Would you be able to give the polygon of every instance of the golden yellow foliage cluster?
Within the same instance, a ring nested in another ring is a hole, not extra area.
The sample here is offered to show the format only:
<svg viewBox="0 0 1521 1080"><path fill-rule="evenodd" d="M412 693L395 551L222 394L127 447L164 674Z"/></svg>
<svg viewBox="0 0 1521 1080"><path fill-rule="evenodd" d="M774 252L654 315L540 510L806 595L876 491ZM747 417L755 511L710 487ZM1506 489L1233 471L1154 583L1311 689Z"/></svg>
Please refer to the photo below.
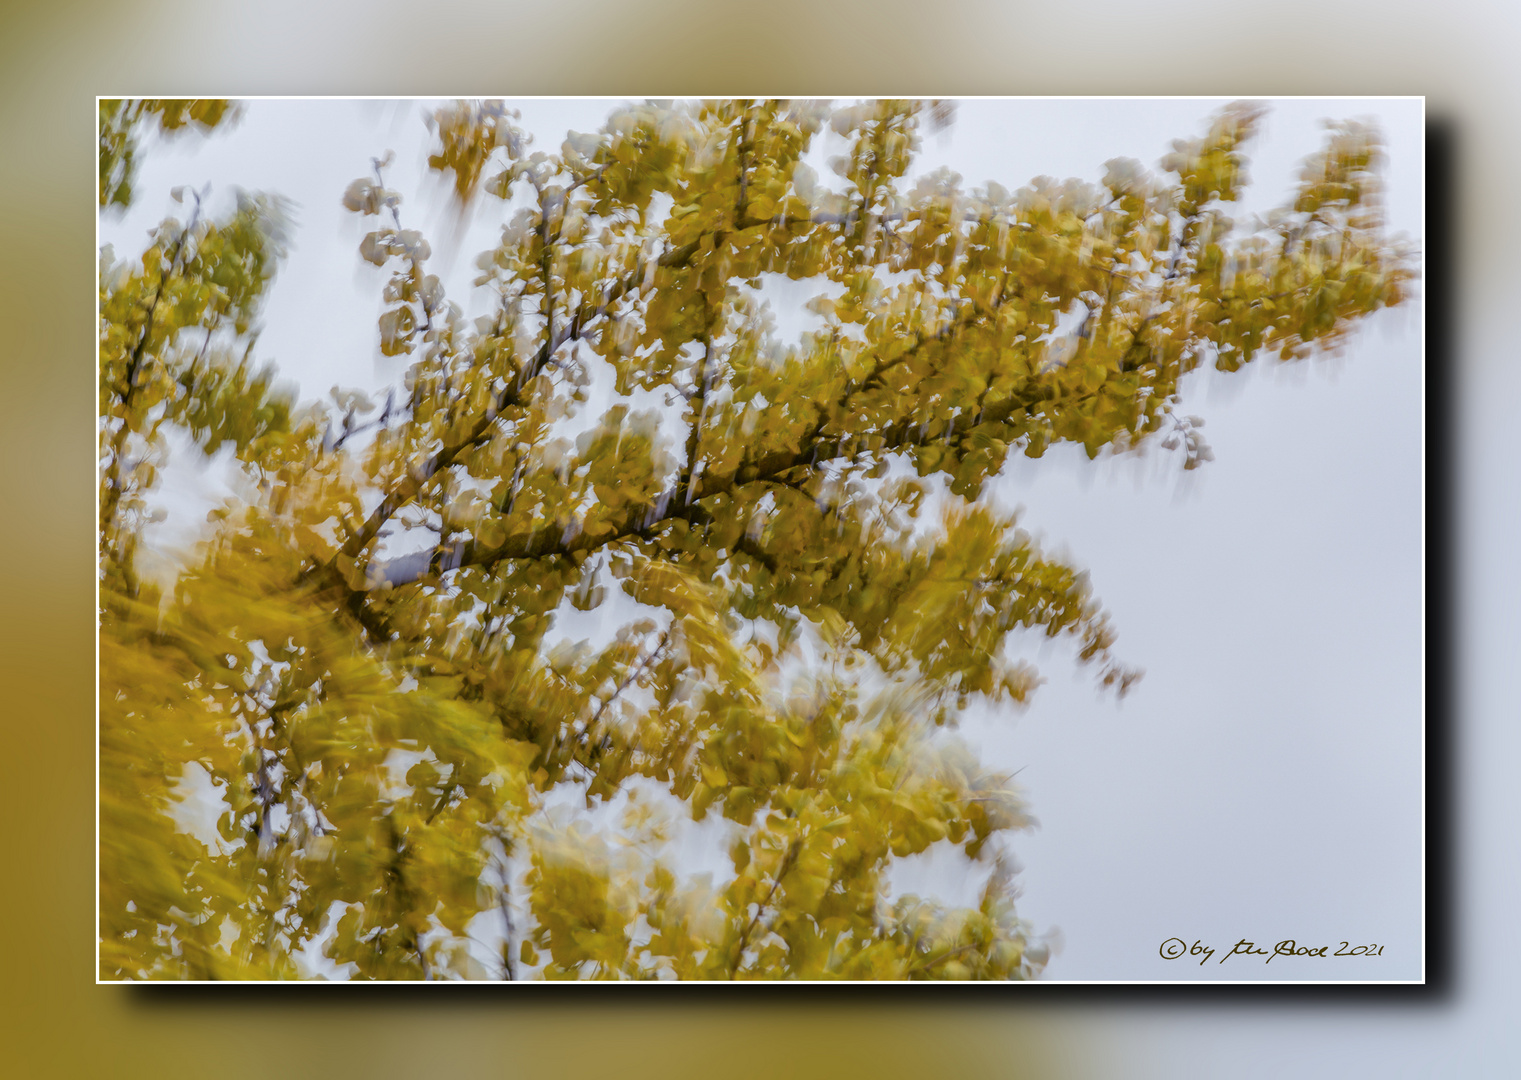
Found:
<svg viewBox="0 0 1521 1080"><path fill-rule="evenodd" d="M1240 240L1224 210L1239 190L1256 107L1226 109L1199 139L1178 141L1158 175L1117 159L1100 182L967 189L944 171L907 183L924 125L946 121L944 104L713 101L630 106L553 153L536 150L500 104L458 103L433 115L433 166L466 202L484 194L512 203L497 245L477 263L492 313L472 323L448 298L380 163L340 195L370 226L359 255L386 271L379 348L412 364L384 405L352 392L298 408L251 359L259 303L283 255L285 211L279 199L247 195L228 219L165 220L139 258L102 252L100 296L101 975L106 978L289 978L315 953L361 978L1029 978L1041 971L1044 950L1016 915L998 838L1029 823L1009 779L989 773L951 730L969 700L1023 703L1040 678L1015 652L1022 631L1065 639L1102 684L1122 694L1138 674L1113 656L1114 633L1082 575L978 497L1012 452L1037 457L1057 441L1118 454L1154 438L1186 444L1185 468L1209 455L1190 421L1174 414L1181 377L1205 362L1230 371L1264 354L1290 359L1340 342L1357 320L1400 300L1410 271L1378 218L1376 132L1337 127L1289 207ZM159 448L171 427L209 451L230 442L255 494L224 506L203 558L161 596L136 567ZM215 126L226 102L103 102L101 203L129 201L134 124ZM990 868L981 902L963 910L887 893L893 861L952 844ZM671 805L696 821L722 816L731 873L694 879L670 861ZM820 330L784 344L753 290L770 274L818 282ZM192 773L221 799L214 843L191 834L175 812ZM605 617L608 641L553 646L552 625L565 605ZM611 834L556 814L565 794L627 811ZM613 384L615 403L575 440L561 433L599 378ZM847 146L827 183L803 159L827 126ZM1082 311L1080 331L1058 335L1061 317Z"/></svg>

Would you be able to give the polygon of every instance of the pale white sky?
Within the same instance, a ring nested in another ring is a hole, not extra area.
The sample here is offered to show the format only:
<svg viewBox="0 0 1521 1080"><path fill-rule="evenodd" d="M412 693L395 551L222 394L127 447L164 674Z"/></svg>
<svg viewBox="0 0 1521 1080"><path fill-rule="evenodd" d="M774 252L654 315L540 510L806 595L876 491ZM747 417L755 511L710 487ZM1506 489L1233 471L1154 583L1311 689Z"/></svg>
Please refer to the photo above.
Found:
<svg viewBox="0 0 1521 1080"><path fill-rule="evenodd" d="M1217 459L1183 481L1179 463L1164 456L1090 463L1075 447L1057 447L1038 462L1013 457L990 497L1025 510L1022 523L1087 568L1120 633L1118 653L1148 674L1121 706L1099 695L1063 650L1036 657L1049 681L1024 713L968 716L964 726L991 763L1017 775L1042 826L1012 844L1023 865L1021 913L1041 930L1059 928L1065 943L1046 972L1049 979L1307 978L1410 979L1421 976L1421 518L1422 363L1419 303L1373 317L1343 356L1285 368L1263 360L1233 377L1201 372L1187 384L1185 411L1202 415ZM178 184L279 192L300 204L294 249L271 293L258 349L310 398L337 384L375 389L399 380L403 362L380 357L375 322L384 272L361 261L355 249L367 226L338 202L344 187L389 148L398 154L386 182L403 193L403 225L425 230L451 297L467 307L475 253L495 243L500 205L487 197L459 235L438 179L425 174L424 102L254 100L232 131L148 148L130 213L102 219L101 242L135 255ZM1152 168L1174 138L1196 136L1220 100L980 100L961 103L954 128L926 138L923 167L951 166L971 185L992 179L1014 189L1040 174L1097 181L1107 158L1129 156ZM1278 100L1251 151L1254 185L1235 215L1240 221L1283 200L1302 157L1320 146L1319 119L1373 116L1387 135L1390 227L1419 239L1422 219L1422 113L1420 100ZM1219 957L1239 939L1385 945L1379 958L1197 964L1161 959L1158 946L1173 937L1214 945ZM595 99L514 102L541 149L556 150L567 129L595 130L614 103ZM170 471L176 497L159 539L181 543L199 528L206 500L218 497L217 469ZM981 880L950 858L921 860L897 881L904 889L960 900Z"/></svg>

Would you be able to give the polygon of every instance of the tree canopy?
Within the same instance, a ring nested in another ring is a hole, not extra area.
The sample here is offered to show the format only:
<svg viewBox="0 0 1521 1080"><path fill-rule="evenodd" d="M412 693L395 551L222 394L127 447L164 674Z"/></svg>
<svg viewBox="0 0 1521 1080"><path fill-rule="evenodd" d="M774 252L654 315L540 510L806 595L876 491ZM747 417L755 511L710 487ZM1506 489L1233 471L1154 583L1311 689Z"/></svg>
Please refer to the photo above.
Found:
<svg viewBox="0 0 1521 1080"><path fill-rule="evenodd" d="M1103 691L1123 695L1136 679L1083 572L1053 556L981 493L1009 456L1074 442L1091 458L1168 444L1190 470L1210 456L1193 419L1178 414L1180 380L1205 363L1230 372L1264 356L1290 362L1339 345L1360 318L1401 300L1412 272L1380 219L1378 133L1354 122L1331 126L1290 204L1244 231L1225 212L1246 183L1244 148L1263 110L1232 105L1149 170L1117 158L1099 180L968 187L945 169L908 181L924 130L951 120L944 102L717 101L631 105L552 152L537 150L499 102L458 102L431 114L432 158L463 207L499 199L500 242L477 261L490 312L471 321L445 293L382 160L335 197L370 226L358 256L387 271L377 347L411 362L403 382L378 401L352 390L300 405L254 355L261 304L289 242L288 208L278 196L245 194L218 220L189 192L139 255L100 261L100 970L103 978L296 978L319 955L361 978L1033 978L1044 965L1044 947L1017 915L1003 839L1030 822L1020 794L954 733L972 699L1019 706L1041 680L1021 654L1036 634L1066 642ZM171 428L210 454L230 444L248 484L215 513L215 533L166 594L139 570L142 538ZM101 206L131 201L136 129L153 116L168 130L236 115L226 102L101 102ZM886 892L890 866L940 844L988 865L981 902L966 909ZM812 283L821 330L785 342L758 291L777 277ZM722 821L727 873L687 874L668 850L687 819ZM196 838L176 815L187 775L199 770L224 801L215 844ZM827 127L846 147L826 180L803 159ZM568 611L596 612L599 634L571 643L553 633ZM569 812L577 801L617 824L600 830Z"/></svg>

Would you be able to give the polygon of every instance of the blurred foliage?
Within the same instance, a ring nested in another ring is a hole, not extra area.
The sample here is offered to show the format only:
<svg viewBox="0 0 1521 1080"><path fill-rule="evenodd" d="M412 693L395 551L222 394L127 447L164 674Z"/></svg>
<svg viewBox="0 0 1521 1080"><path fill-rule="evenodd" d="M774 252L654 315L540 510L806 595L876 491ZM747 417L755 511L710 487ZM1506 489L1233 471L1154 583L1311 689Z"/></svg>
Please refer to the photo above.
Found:
<svg viewBox="0 0 1521 1080"><path fill-rule="evenodd" d="M945 170L906 182L922 129L950 121L946 103L717 102L632 106L552 153L535 151L502 106L465 102L436 111L431 162L467 204L481 192L509 202L500 242L477 262L492 312L471 322L444 295L423 236L406 228L382 161L342 193L347 208L373 223L359 254L387 272L378 345L413 362L384 404L347 390L300 409L252 359L260 303L284 251L288 212L279 198L245 195L228 219L165 220L139 258L100 257L101 974L108 978L287 978L319 955L364 978L1029 978L1041 971L1045 949L1015 914L1004 837L1030 823L1009 778L991 774L952 730L969 701L1024 703L1040 678L1016 653L1025 631L1065 640L1102 685L1122 694L1138 675L1113 656L1114 633L1081 572L1049 556L980 493L1011 451L1037 457L1058 441L1115 454L1157 441L1184 446L1185 469L1208 458L1194 419L1174 415L1180 378L1207 361L1229 372L1264 354L1290 360L1341 342L1356 320L1401 299L1410 271L1379 220L1377 133L1335 125L1291 204L1239 239L1223 209L1240 192L1256 107L1227 108L1200 139L1177 141L1158 175L1116 159L1101 181L967 189ZM214 512L215 536L165 596L137 568L168 430L211 452L231 444L248 489ZM134 124L214 124L227 110L204 102L102 103L102 203L129 199ZM887 890L892 865L946 844L987 866L981 901L963 910ZM818 330L782 343L757 288L776 275L813 282ZM693 878L672 860L684 825L721 818L729 870ZM553 626L574 610L599 613L606 641L557 642ZM827 127L844 148L827 183L802 160ZM212 838L187 825L187 792L198 784L220 811ZM600 391L612 408L573 423Z"/></svg>
<svg viewBox="0 0 1521 1080"><path fill-rule="evenodd" d="M169 136L188 129L208 132L224 122L237 120L240 109L237 104L224 99L101 99L98 104L99 134L99 203L102 208L112 205L126 207L132 200L139 138L145 121L150 117L156 120L160 132Z"/></svg>

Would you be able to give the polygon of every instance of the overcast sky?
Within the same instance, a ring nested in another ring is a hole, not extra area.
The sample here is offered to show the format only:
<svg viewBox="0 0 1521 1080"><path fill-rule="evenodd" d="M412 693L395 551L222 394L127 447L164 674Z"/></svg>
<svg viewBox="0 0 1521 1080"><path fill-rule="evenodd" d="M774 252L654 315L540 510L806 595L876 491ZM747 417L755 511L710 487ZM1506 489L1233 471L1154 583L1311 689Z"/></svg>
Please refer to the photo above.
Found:
<svg viewBox="0 0 1521 1080"><path fill-rule="evenodd" d="M1422 514L1422 356L1419 302L1371 318L1342 356L1284 367L1262 360L1233 377L1201 372L1185 383L1183 412L1202 415L1216 460L1184 479L1179 461L1162 453L1091 463L1074 447L1056 447L1038 462L1013 457L989 496L1022 512L1022 523L1090 573L1120 635L1117 652L1147 675L1122 704L1100 695L1062 649L1036 657L1049 681L1023 713L970 714L964 725L991 764L1017 773L1041 827L1013 841L1023 867L1020 912L1041 931L1059 930L1063 943L1046 972L1049 979L1412 979L1421 977ZM272 290L258 349L311 399L337 384L375 389L399 380L403 361L380 357L375 324L384 272L360 261L356 248L367 226L338 202L344 187L389 148L398 155L386 182L403 193L403 226L425 230L452 298L474 312L469 287L475 253L495 243L501 205L488 198L460 232L437 178L425 173L424 102L254 100L231 131L148 146L129 214L102 217L100 240L135 256L151 226L172 210L171 186L212 184L214 204L235 186L280 193L300 204L294 247ZM921 168L952 167L971 185L994 179L1012 189L1040 174L1097 181L1108 158L1127 155L1152 168L1174 138L1197 136L1222 100L984 100L961 102L951 131L926 137ZM1321 118L1374 117L1387 137L1390 227L1421 237L1422 115L1420 100L1277 100L1251 152L1253 189L1233 213L1239 220L1283 202L1302 158L1321 144ZM556 151L567 130L595 130L616 103L597 99L513 102L540 149ZM167 474L176 496L158 539L167 546L193 538L219 488L216 472L179 464ZM1385 946L1373 958L1217 961L1239 940ZM915 860L896 884L951 900L967 900L980 878L953 858ZM1158 949L1171 937L1215 947L1213 962L1162 959Z"/></svg>

